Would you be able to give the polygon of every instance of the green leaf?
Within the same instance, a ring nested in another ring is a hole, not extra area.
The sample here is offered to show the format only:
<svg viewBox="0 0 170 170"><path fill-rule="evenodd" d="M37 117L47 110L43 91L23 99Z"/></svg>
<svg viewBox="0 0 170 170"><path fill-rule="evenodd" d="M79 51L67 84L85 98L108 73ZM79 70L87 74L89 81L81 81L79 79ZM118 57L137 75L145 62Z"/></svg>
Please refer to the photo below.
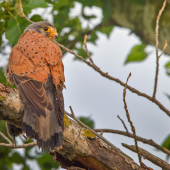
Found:
<svg viewBox="0 0 170 170"><path fill-rule="evenodd" d="M142 45L137 45L133 47L131 51L126 60L125 64L131 62L139 62L144 60L145 58L146 60L147 54L144 50L146 48L146 44L140 44Z"/></svg>
<svg viewBox="0 0 170 170"><path fill-rule="evenodd" d="M170 100L170 95L166 93L165 92L165 96Z"/></svg>
<svg viewBox="0 0 170 170"><path fill-rule="evenodd" d="M70 25L70 27L74 26L72 27L77 30L82 30L81 25L81 23L78 17L75 17L75 18L71 20Z"/></svg>
<svg viewBox="0 0 170 170"><path fill-rule="evenodd" d="M95 42L98 38L97 34L95 34L97 33L93 31L90 35L90 38L88 38L88 43L89 41L95 44Z"/></svg>
<svg viewBox="0 0 170 170"><path fill-rule="evenodd" d="M170 150L170 135L168 136L167 136L165 140L164 140L162 145L161 146L166 148L166 149Z"/></svg>
<svg viewBox="0 0 170 170"><path fill-rule="evenodd" d="M32 146L30 147L26 147L25 150L26 155L29 157L29 155L28 155L30 150L34 147L36 146ZM24 141L24 144L27 144L32 142L31 138L29 138L29 139ZM30 157L30 159L31 159L31 158Z"/></svg>
<svg viewBox="0 0 170 170"><path fill-rule="evenodd" d="M67 7L60 9L59 13L57 15L53 15L54 17L54 23L55 27L58 27L56 28L61 27L63 28L65 23L69 22L70 25L70 20L68 16L69 12L69 8Z"/></svg>
<svg viewBox="0 0 170 170"><path fill-rule="evenodd" d="M167 75L170 75L170 62L166 63L165 67Z"/></svg>
<svg viewBox="0 0 170 170"><path fill-rule="evenodd" d="M24 31L25 28L30 24L29 22L25 20L25 18L16 17L11 19L10 19L7 24L8 24L8 26L6 30L5 31L6 38L8 39L11 44L15 45L17 42L19 38Z"/></svg>
<svg viewBox="0 0 170 170"><path fill-rule="evenodd" d="M39 7L44 8L48 7L47 2L46 4L45 0L29 0L29 3L25 5L27 6L25 7L33 8L31 9Z"/></svg>
<svg viewBox="0 0 170 170"><path fill-rule="evenodd" d="M2 68L0 68L0 83L2 83L6 84L7 82L6 78L4 74L4 72Z"/></svg>
<svg viewBox="0 0 170 170"><path fill-rule="evenodd" d="M89 15L89 16L84 14L84 12L82 15L84 19L88 20L93 18L97 18L96 17L95 15Z"/></svg>
<svg viewBox="0 0 170 170"><path fill-rule="evenodd" d="M25 164L23 168L21 169L24 170L30 170L29 166Z"/></svg>
<svg viewBox="0 0 170 170"><path fill-rule="evenodd" d="M102 0L103 6L102 8L103 12L103 17L102 22L103 24L107 22L109 19L110 18L111 18L112 11L111 0Z"/></svg>
<svg viewBox="0 0 170 170"><path fill-rule="evenodd" d="M3 68L0 68L0 83L5 84L8 86L13 87L11 88L16 88L16 86L14 84L12 85L9 84L6 78Z"/></svg>
<svg viewBox="0 0 170 170"><path fill-rule="evenodd" d="M89 6L87 7L97 6L101 6L101 1L99 0L76 0L79 2L83 5L83 7Z"/></svg>
<svg viewBox="0 0 170 170"><path fill-rule="evenodd" d="M57 161L55 162L53 161L53 157L52 156L47 154L48 153L44 153L42 157L38 158L37 157L37 161L42 170L51 170L53 168L58 168L59 167L59 163Z"/></svg>
<svg viewBox="0 0 170 170"><path fill-rule="evenodd" d="M36 22L43 21L42 17L39 15L33 15L30 19L31 21Z"/></svg>
<svg viewBox="0 0 170 170"><path fill-rule="evenodd" d="M127 2L141 5L145 5L146 3L146 2L142 0L143 1L139 0L125 0L123 1L127 1Z"/></svg>
<svg viewBox="0 0 170 170"><path fill-rule="evenodd" d="M161 146L169 150L170 150L170 135L168 135L165 140L164 140L162 145ZM167 157L167 161L169 157L169 156L168 154Z"/></svg>
<svg viewBox="0 0 170 170"><path fill-rule="evenodd" d="M78 49L77 48L78 55L82 56L85 60L88 56L87 57L87 52L82 48ZM77 57L74 59L79 59Z"/></svg>
<svg viewBox="0 0 170 170"><path fill-rule="evenodd" d="M94 127L94 122L91 118L87 117L79 117L80 122L81 121L89 127L93 129Z"/></svg>
<svg viewBox="0 0 170 170"><path fill-rule="evenodd" d="M103 26L99 29L97 30L99 31L106 34L108 38L110 35L111 31L112 31L114 26Z"/></svg>
<svg viewBox="0 0 170 170"><path fill-rule="evenodd" d="M15 152L14 153L10 158L9 156L9 161L11 161L13 163L21 164L25 164L25 160L19 153Z"/></svg>
<svg viewBox="0 0 170 170"><path fill-rule="evenodd" d="M68 7L70 8L74 7L73 2L75 0L58 0L58 2L56 1L57 2L55 6L57 6L57 8L62 8L70 6Z"/></svg>

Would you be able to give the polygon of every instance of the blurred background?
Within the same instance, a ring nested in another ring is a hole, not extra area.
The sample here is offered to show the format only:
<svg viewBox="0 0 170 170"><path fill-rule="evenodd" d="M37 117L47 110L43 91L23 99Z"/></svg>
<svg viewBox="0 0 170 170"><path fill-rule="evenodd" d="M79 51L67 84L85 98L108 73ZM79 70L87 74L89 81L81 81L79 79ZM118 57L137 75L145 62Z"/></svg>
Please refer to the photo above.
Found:
<svg viewBox="0 0 170 170"><path fill-rule="evenodd" d="M95 63L101 70L118 79L125 82L130 72L133 73L128 84L142 92L152 96L154 84L156 65L155 30L156 20L157 15L163 4L163 0L156 1L152 0L77 0L22 0L24 13L33 21L37 21L46 20L54 24L59 34L58 42L71 49L88 60L87 55L83 46L84 35L88 34L87 44L88 48ZM105 128L125 131L117 115L121 116L130 132L131 128L127 120L123 102L123 87L116 83L105 78L100 75L91 68L70 54L63 50L63 61L65 69L66 89L64 89L65 109L70 113L69 106L72 106L76 116L93 128ZM137 135L147 139L152 139L157 143L170 150L170 138L169 134L170 126L170 118L153 103L144 98L131 93L127 89L127 96L126 98L129 112L136 130ZM29 24L21 15L18 0L0 0L0 83L8 84L4 75L4 70L7 64L11 49L17 43L18 39L25 29ZM0 147L0 169L7 170L51 170L60 169L58 162L53 162L53 158L45 152L43 153L36 147L16 150L4 147ZM169 58L170 52L169 44L160 60L160 68L156 98L167 108L170 109L170 60ZM170 44L170 3L168 2L160 20L159 37L159 55L162 51L166 39ZM136 154L122 147L121 143L125 143L130 145L134 145L134 140L120 135L110 134L103 134L106 138L138 163L138 158ZM139 142L139 147L143 148L160 158L169 162L168 156L152 147ZM0 131L7 135L5 122L0 120ZM144 163L155 170L160 170L160 168L144 159ZM27 143L31 141L25 141L21 136L16 139L18 144ZM5 142L1 137L0 142Z"/></svg>

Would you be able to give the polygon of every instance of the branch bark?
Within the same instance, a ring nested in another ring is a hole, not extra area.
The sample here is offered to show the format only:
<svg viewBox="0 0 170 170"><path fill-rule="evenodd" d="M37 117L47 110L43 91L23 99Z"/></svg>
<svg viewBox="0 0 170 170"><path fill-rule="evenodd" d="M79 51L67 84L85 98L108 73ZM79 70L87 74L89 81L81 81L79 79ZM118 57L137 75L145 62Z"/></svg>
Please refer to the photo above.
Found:
<svg viewBox="0 0 170 170"><path fill-rule="evenodd" d="M75 167L87 169L99 170L100 169L111 170L122 169L127 170L131 170L136 169L141 170L142 168L135 163L132 159L121 151L120 152L112 147L111 147L101 140L95 136L92 132L88 130L83 128L65 115L64 123L65 123L64 139L63 148L58 151L52 152L49 154L53 155L53 159L60 161L61 166L66 168ZM5 85L0 84L0 120L3 120L13 124L18 127L22 129L22 120L24 108L24 104L20 98L18 91L11 88ZM14 144L1 144L1 146L15 148ZM36 144L35 142L30 143L32 146ZM25 146L16 146L16 148L20 148Z"/></svg>
<svg viewBox="0 0 170 170"><path fill-rule="evenodd" d="M139 148L139 154L141 155L146 159L150 161L156 165L164 169L165 170L170 170L170 164L169 164L161 159L157 157L145 150L141 148ZM137 153L136 148L136 146L132 145L131 146L126 144L122 144L123 146L132 151Z"/></svg>
<svg viewBox="0 0 170 170"><path fill-rule="evenodd" d="M167 148L162 147L155 142L151 139L146 139L139 136L136 136L137 140L141 142L149 145L154 147L159 150L165 153L166 154L170 155L170 150L166 149ZM133 134L131 133L118 130L108 129L95 129L96 132L110 133L117 134L125 136L132 138L134 138Z"/></svg>

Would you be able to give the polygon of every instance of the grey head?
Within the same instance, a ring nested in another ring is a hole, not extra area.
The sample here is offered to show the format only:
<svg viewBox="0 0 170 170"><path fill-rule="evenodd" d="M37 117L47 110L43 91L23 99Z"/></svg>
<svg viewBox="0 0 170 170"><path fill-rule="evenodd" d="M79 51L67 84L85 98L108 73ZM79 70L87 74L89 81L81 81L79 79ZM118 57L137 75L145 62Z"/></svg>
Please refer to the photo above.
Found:
<svg viewBox="0 0 170 170"><path fill-rule="evenodd" d="M41 34L42 34L47 38L52 39L50 40L57 38L58 36L58 34L54 26L50 23L46 21L41 21L39 22L34 22L28 26L25 30L26 31L35 31Z"/></svg>

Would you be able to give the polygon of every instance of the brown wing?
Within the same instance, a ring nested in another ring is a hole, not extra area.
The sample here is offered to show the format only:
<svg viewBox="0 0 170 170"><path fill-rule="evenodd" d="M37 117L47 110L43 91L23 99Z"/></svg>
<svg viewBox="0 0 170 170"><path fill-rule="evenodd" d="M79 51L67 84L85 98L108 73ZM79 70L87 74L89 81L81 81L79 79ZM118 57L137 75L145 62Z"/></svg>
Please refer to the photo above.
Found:
<svg viewBox="0 0 170 170"><path fill-rule="evenodd" d="M13 74L13 78L16 85L18 89L21 96L25 102L31 109L31 110L39 116L41 115L46 116L46 109L50 110L51 111L53 110L53 106L51 102L47 96L44 88L43 83L42 83L38 81L32 80L31 78L23 76L18 76L15 74Z"/></svg>

